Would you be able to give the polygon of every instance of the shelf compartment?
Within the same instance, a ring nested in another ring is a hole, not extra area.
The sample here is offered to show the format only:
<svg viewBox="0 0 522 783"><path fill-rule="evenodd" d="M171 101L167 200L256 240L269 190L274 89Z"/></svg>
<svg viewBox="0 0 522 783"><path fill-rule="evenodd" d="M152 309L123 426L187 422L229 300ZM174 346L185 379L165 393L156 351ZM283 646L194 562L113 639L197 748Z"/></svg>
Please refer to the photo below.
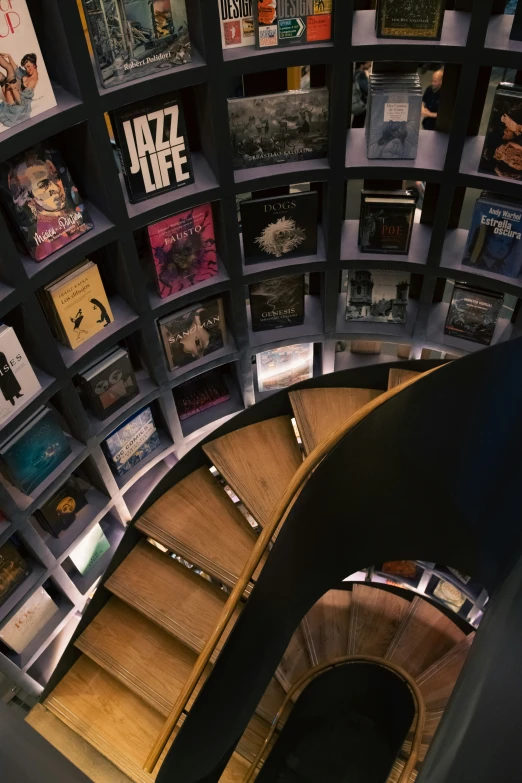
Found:
<svg viewBox="0 0 522 783"><path fill-rule="evenodd" d="M415 223L413 227L409 252L407 255L401 254L366 252L361 252L358 245L359 220L345 220L342 227L341 250L341 261L371 262L373 266L380 263L397 262L407 265L413 265L421 267L426 265L431 238L431 226Z"/></svg>
<svg viewBox="0 0 522 783"><path fill-rule="evenodd" d="M440 41L430 40L399 38L380 38L375 35L375 11L369 10L360 10L354 12L352 32L352 45L355 51L354 59L358 60L373 59L385 60L392 57L395 53L392 48L391 52L386 52L386 48L399 46L413 49L410 56L416 59L415 47L422 50L423 56L429 48L434 47L433 57L438 61L450 62L463 56L457 49L466 47L471 17L470 13L455 11L445 11L444 19ZM363 57L359 50L365 50L371 47L373 56ZM401 51L401 57L408 59L406 54ZM454 48L457 52L450 52Z"/></svg>
<svg viewBox="0 0 522 783"><path fill-rule="evenodd" d="M151 379L146 371L141 370L135 373L136 378L139 388L139 394L128 401L125 405L103 420L97 419L88 407L86 410L86 415L93 435L99 443L106 438L117 427L134 413L147 405L160 394L159 388Z"/></svg>
<svg viewBox="0 0 522 783"><path fill-rule="evenodd" d="M350 178L368 178L371 169L371 175L377 177L379 171L383 172L383 176L393 180L399 177L405 179L420 179L430 181L439 181L445 164L449 135L441 132L420 129L417 157L413 160L395 159L367 159L365 129L354 128L348 131L346 149L346 175Z"/></svg>
<svg viewBox="0 0 522 783"><path fill-rule="evenodd" d="M481 286L520 296L522 295L522 278L510 278L481 269L465 265L462 262L469 230L463 229L453 229L447 231L441 258L440 269L447 271L449 277L458 272L459 279L468 279Z"/></svg>
<svg viewBox="0 0 522 783"><path fill-rule="evenodd" d="M298 182L319 182L328 179L330 168L328 158L313 159L253 167L234 171L234 179L236 187L236 193L244 193L286 185Z"/></svg>
<svg viewBox="0 0 522 783"><path fill-rule="evenodd" d="M418 308L418 300L408 299L406 324L367 321L361 320L345 321L346 303L346 292L339 293L336 328L336 337L341 340L356 339L379 340L385 342L411 342L416 321Z"/></svg>
<svg viewBox="0 0 522 783"><path fill-rule="evenodd" d="M174 450L174 445L171 438L159 428L157 430L160 442L157 448L148 455L140 462L134 466L122 476L114 476L116 482L120 490L123 491L142 476L151 466L165 457L169 451Z"/></svg>
<svg viewBox="0 0 522 783"><path fill-rule="evenodd" d="M426 347L433 347L439 350L449 350L454 354L456 349L459 354L463 354L478 351L488 347L484 345L450 335L444 334L444 328L449 307L449 303L441 302L433 305L431 311L427 328L425 341ZM492 338L491 345L508 340L514 335L515 327L509 318L499 318Z"/></svg>
<svg viewBox="0 0 522 783"><path fill-rule="evenodd" d="M257 352L264 350L268 347L276 347L280 345L304 342L317 342L321 340L324 332L323 316L320 296L305 295L305 314L304 323L299 325L253 332L251 325L251 315L250 304L247 308L250 347Z"/></svg>
<svg viewBox="0 0 522 783"><path fill-rule="evenodd" d="M240 393L233 379L230 374L224 372L224 380L230 395L230 399L208 408L187 418L180 421L180 423L183 435L185 439L195 437L204 432L205 436L225 421L244 410L244 404Z"/></svg>

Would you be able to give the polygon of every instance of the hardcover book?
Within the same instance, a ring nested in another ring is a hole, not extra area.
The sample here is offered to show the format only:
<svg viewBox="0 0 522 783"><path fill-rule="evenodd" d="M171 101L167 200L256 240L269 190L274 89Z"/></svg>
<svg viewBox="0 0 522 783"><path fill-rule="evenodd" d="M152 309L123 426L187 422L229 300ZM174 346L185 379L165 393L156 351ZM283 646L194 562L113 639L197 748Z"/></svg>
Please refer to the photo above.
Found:
<svg viewBox="0 0 522 783"><path fill-rule="evenodd" d="M14 652L21 654L58 611L58 607L43 587L39 587L35 592L10 619L0 630L0 640L10 647Z"/></svg>
<svg viewBox="0 0 522 783"><path fill-rule="evenodd" d="M170 370L176 369L187 365L224 347L226 336L226 329L222 298L216 298L166 316L158 321Z"/></svg>
<svg viewBox="0 0 522 783"><path fill-rule="evenodd" d="M408 0L378 0L376 15L376 37L391 38L404 38L428 40L440 40L445 8L445 0L423 0L423 2L412 2Z"/></svg>
<svg viewBox="0 0 522 783"><path fill-rule="evenodd" d="M345 321L365 321L369 322L402 324L406 323L410 275L405 272L398 272L394 270L351 270L347 275L347 299Z"/></svg>
<svg viewBox="0 0 522 783"><path fill-rule="evenodd" d="M362 195L359 228L359 248L362 252L379 253L408 254L414 221L416 201L407 191L396 191L389 194L363 190Z"/></svg>
<svg viewBox="0 0 522 783"><path fill-rule="evenodd" d="M251 45L255 44L254 25L252 10L253 0L218 0L220 16L222 43L223 49L230 49Z"/></svg>
<svg viewBox="0 0 522 783"><path fill-rule="evenodd" d="M519 278L522 267L522 204L510 203L491 193L483 192L476 203L462 263L468 266L481 269L511 278Z"/></svg>
<svg viewBox="0 0 522 783"><path fill-rule="evenodd" d="M380 75L370 74L370 86L368 100L366 129L367 155L368 159L416 159L418 145L422 103L422 92L419 78L417 74L400 78L398 74L391 73Z"/></svg>
<svg viewBox="0 0 522 783"><path fill-rule="evenodd" d="M32 397L37 393L41 386L12 327L1 325L0 330L0 424L7 419Z"/></svg>
<svg viewBox="0 0 522 783"><path fill-rule="evenodd" d="M121 347L109 353L85 370L80 376L81 383L86 392L92 411L99 419L104 420L122 407L130 400L139 394L139 389L135 374L127 351Z"/></svg>
<svg viewBox="0 0 522 783"><path fill-rule="evenodd" d="M130 202L136 203L187 185L194 182L190 153L182 104L175 92L169 95L161 95L114 110L110 115L119 151L123 174Z"/></svg>
<svg viewBox="0 0 522 783"><path fill-rule="evenodd" d="M479 171L497 177L516 180L522 180L522 86L509 83L501 83L496 89L481 157L479 164Z"/></svg>
<svg viewBox="0 0 522 783"><path fill-rule="evenodd" d="M184 420L211 407L216 406L230 399L230 394L222 372L220 368L215 368L181 384L173 389L173 395L180 420Z"/></svg>
<svg viewBox="0 0 522 783"><path fill-rule="evenodd" d="M433 591L433 595L451 609L456 612L460 611L466 600L466 596L453 585L445 580L440 580Z"/></svg>
<svg viewBox="0 0 522 783"><path fill-rule="evenodd" d="M420 576L421 570L415 561L388 561L383 563L382 570L385 573L413 580L417 580Z"/></svg>
<svg viewBox="0 0 522 783"><path fill-rule="evenodd" d="M3 604L12 593L26 578L31 572L31 568L12 543L9 541L0 546L0 605Z"/></svg>
<svg viewBox="0 0 522 783"><path fill-rule="evenodd" d="M2 54L0 54L0 87L1 91L0 112L0 134L9 129L56 106L56 101L28 9L26 0L9 0L0 4L0 33L2 41Z"/></svg>
<svg viewBox="0 0 522 783"><path fill-rule="evenodd" d="M329 41L332 37L332 8L333 0L254 0L257 10L254 20L256 35L256 46L260 49L274 47L291 46Z"/></svg>
<svg viewBox="0 0 522 783"><path fill-rule="evenodd" d="M107 456L112 470L118 476L122 476L146 457L160 445L159 437L150 407L146 407L134 415L121 425L106 439L102 445Z"/></svg>
<svg viewBox="0 0 522 783"><path fill-rule="evenodd" d="M465 284L455 283L452 298L448 311L444 330L445 334L485 345L490 345L503 303L503 294L474 287Z"/></svg>
<svg viewBox="0 0 522 783"><path fill-rule="evenodd" d="M313 360L314 348L313 343L304 343L274 349L257 354L256 359L258 389L260 393L283 389L313 377Z"/></svg>
<svg viewBox="0 0 522 783"><path fill-rule="evenodd" d="M281 196L243 201L240 206L244 257L245 264L307 256L317 254L318 195L316 191L311 191Z"/></svg>
<svg viewBox="0 0 522 783"><path fill-rule="evenodd" d="M326 88L288 91L259 97L236 98L228 100L230 130L233 149L233 163L236 170L266 165L326 157L328 150L328 126L329 94Z"/></svg>
<svg viewBox="0 0 522 783"><path fill-rule="evenodd" d="M259 331L299 325L304 322L304 274L297 274L278 277L251 284L249 290L252 330Z"/></svg>
<svg viewBox="0 0 522 783"><path fill-rule="evenodd" d="M88 534L87 534L69 556L69 558L81 574L84 575L97 563L106 551L110 548L110 544L103 531L100 525L97 522Z"/></svg>
<svg viewBox="0 0 522 783"><path fill-rule="evenodd" d="M77 515L87 504L87 499L78 479L73 476L71 476L58 491L35 512L36 517L40 523L53 537L58 538L62 532L66 530L75 520Z"/></svg>
<svg viewBox="0 0 522 783"><path fill-rule="evenodd" d="M218 273L218 266L211 204L204 204L148 226L148 234L154 262L158 289L161 298L165 298L175 293L210 279Z"/></svg>
<svg viewBox="0 0 522 783"><path fill-rule="evenodd" d="M80 194L72 179L59 151L40 142L0 164L0 199L12 218L32 258L37 261L42 261L56 251L72 242L94 227Z"/></svg>
<svg viewBox="0 0 522 783"><path fill-rule="evenodd" d="M185 0L82 0L91 41L102 85L110 87L148 76L160 75L171 68L191 61L191 47L188 28Z"/></svg>

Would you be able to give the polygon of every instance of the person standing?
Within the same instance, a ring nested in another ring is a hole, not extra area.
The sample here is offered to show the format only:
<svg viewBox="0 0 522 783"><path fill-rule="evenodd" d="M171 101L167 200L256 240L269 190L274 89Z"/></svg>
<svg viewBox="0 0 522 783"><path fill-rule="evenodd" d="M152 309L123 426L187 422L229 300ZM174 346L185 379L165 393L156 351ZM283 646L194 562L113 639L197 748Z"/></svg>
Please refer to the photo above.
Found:
<svg viewBox="0 0 522 783"><path fill-rule="evenodd" d="M435 130L440 98L440 89L442 85L443 77L443 69L441 68L433 72L431 85L426 88L422 98L422 125L425 130Z"/></svg>
<svg viewBox="0 0 522 783"><path fill-rule="evenodd" d="M363 128L365 125L369 83L368 75L371 67L371 60L364 62L356 62L353 80L352 95L352 112L353 116L352 125L353 128Z"/></svg>

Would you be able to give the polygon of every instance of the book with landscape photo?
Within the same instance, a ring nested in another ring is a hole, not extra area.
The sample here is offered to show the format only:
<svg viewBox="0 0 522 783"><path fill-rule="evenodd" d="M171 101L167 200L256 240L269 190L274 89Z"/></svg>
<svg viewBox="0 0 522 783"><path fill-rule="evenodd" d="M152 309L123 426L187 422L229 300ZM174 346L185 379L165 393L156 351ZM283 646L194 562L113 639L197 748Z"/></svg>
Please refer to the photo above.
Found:
<svg viewBox="0 0 522 783"><path fill-rule="evenodd" d="M139 463L160 445L159 436L150 407L146 407L128 419L122 424L103 442L102 447L107 457L112 470L115 475L121 477L133 467Z"/></svg>
<svg viewBox="0 0 522 783"><path fill-rule="evenodd" d="M378 323L405 324L407 319L408 296L410 281L410 273L391 270L360 270L354 269L345 273L345 281L347 285L347 296L345 316L345 321L364 321Z"/></svg>
<svg viewBox="0 0 522 783"><path fill-rule="evenodd" d="M262 393L280 390L313 377L314 343L303 343L302 344L290 345L262 352L256 355L256 360L258 391Z"/></svg>
<svg viewBox="0 0 522 783"><path fill-rule="evenodd" d="M110 543L104 533L100 524L96 523L90 531L84 536L79 544L74 549L69 556L69 558L81 575L87 574L93 567L110 548Z"/></svg>
<svg viewBox="0 0 522 783"><path fill-rule="evenodd" d="M252 331L258 331L288 327L303 324L305 312L304 303L304 291L305 285L304 274L288 275L250 284L249 291Z"/></svg>

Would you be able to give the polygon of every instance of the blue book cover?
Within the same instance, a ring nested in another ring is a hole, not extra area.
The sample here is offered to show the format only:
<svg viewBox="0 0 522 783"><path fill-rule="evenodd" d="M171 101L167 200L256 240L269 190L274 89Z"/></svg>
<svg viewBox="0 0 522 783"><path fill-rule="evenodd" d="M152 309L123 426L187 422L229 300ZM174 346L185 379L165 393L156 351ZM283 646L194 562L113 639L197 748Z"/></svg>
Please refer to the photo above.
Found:
<svg viewBox="0 0 522 783"><path fill-rule="evenodd" d="M103 447L114 473L118 476L122 476L146 457L160 445L160 439L153 419L152 410L148 407L140 411L117 428L103 443Z"/></svg>
<svg viewBox="0 0 522 783"><path fill-rule="evenodd" d="M462 263L468 266L484 270L511 278L517 278L521 275L522 261L522 203L519 208L514 204L503 202L487 196L481 196L476 203Z"/></svg>
<svg viewBox="0 0 522 783"><path fill-rule="evenodd" d="M383 92L378 91L371 96L371 104L368 130L367 135L367 158L372 159L415 159L417 152L421 115L422 95L417 92L405 91L399 92L395 91Z"/></svg>
<svg viewBox="0 0 522 783"><path fill-rule="evenodd" d="M47 407L31 422L0 449L0 454L6 466L9 478L23 493L29 494L56 469L61 462L72 452L67 438L55 413Z"/></svg>

